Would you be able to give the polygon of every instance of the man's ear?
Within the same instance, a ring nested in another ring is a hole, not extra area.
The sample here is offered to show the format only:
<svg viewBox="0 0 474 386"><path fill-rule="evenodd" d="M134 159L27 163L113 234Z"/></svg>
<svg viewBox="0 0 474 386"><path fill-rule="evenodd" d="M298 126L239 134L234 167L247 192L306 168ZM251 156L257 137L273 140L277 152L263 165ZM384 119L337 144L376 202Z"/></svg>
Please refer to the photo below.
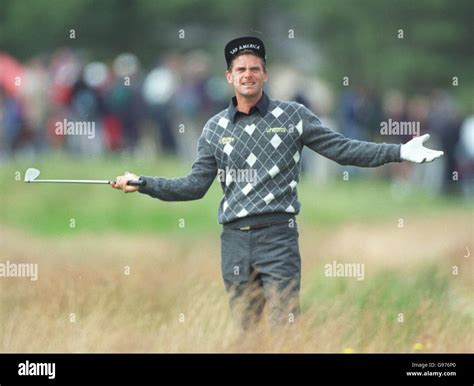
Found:
<svg viewBox="0 0 474 386"><path fill-rule="evenodd" d="M263 79L265 83L266 82L268 81L268 73L266 72L265 71Z"/></svg>
<svg viewBox="0 0 474 386"><path fill-rule="evenodd" d="M233 83L233 78L232 73L227 70L226 70L225 74L228 84L232 85Z"/></svg>

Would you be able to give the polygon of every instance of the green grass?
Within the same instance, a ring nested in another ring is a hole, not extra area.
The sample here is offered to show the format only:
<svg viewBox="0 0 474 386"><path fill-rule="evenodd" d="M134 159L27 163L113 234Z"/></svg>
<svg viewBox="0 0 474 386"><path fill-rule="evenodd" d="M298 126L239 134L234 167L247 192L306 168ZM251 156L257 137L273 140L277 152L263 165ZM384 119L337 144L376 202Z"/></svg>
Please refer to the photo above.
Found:
<svg viewBox="0 0 474 386"><path fill-rule="evenodd" d="M324 302L328 300L332 301L343 295L345 298L348 293L357 295L350 297L350 306L360 311L370 308L392 310L391 314L400 309L410 309L415 310L426 298L435 299L439 305L446 303L449 291L450 277L436 265L430 265L416 271L416 275L409 275L405 276L395 271L382 271L377 273L368 280L357 281L356 279L350 280L346 278L328 278L323 275L323 270L310 280L311 285L302 300L302 307L307 309L311 301Z"/></svg>
<svg viewBox="0 0 474 386"><path fill-rule="evenodd" d="M138 193L126 195L107 186L95 185L70 185L24 184L22 175L27 168L33 166L41 170L43 178L108 179L121 174L126 170L139 174L172 177L184 175L190 170L191 164L185 165L174 159L144 159L114 156L103 158L73 158L58 154L51 154L33 162L13 161L0 166L0 179L2 186L0 223L45 235L62 235L71 232L154 232L178 234L182 232L218 232L217 210L222 194L221 188L216 181L202 200L187 202L163 202ZM382 221L393 217L400 218L407 214L438 214L448 211L464 211L473 209L465 200L439 197L420 190L399 197L393 194L389 181L381 181L370 177L363 179L354 179L350 181L334 180L324 185L319 185L303 180L298 187L298 193L302 206L300 221L318 226L336 226L344 221L355 220L362 222ZM75 219L76 226L73 231L69 226L71 219ZM185 229L179 227L180 218L185 220ZM19 171L19 180L14 179Z"/></svg>
<svg viewBox="0 0 474 386"><path fill-rule="evenodd" d="M321 328L339 317L347 319L341 340L347 345L365 347L376 340L383 351L399 352L411 351L414 343L420 341L424 344L440 342L444 339L451 339L454 347L462 341L462 337L471 334L474 307L460 308L457 304L460 296L465 297L467 289L457 285L449 271L437 263L420 265L410 273L390 270L382 270L361 281L345 278L326 278L321 270L304 283L307 288L303 293L301 301L303 313L310 315L314 328ZM312 307L316 307L321 312L311 313ZM399 319L399 314L403 314L403 320ZM437 336L442 332L446 337Z"/></svg>

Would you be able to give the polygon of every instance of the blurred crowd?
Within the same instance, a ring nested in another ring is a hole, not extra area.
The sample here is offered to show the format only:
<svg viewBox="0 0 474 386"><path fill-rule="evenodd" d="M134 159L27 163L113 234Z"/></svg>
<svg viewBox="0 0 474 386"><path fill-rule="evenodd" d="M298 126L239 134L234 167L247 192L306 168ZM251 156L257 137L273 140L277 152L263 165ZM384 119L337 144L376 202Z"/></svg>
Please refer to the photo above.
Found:
<svg viewBox="0 0 474 386"><path fill-rule="evenodd" d="M186 54L173 53L163 57L150 71L144 71L135 55L128 53L120 54L110 63L85 60L80 54L65 47L49 55L21 63L7 53L0 53L0 162L22 153L37 154L56 149L83 155L117 153L136 154L146 148L156 155L173 155L189 160L195 157L197 139L205 122L213 115L227 106L232 93L223 75L224 67L220 73L211 72L211 58L203 51L193 51ZM431 133L430 147L444 151L445 155L440 162L419 174L409 165L401 164L392 170L398 176L408 175L414 183L426 183L444 192L464 191L472 194L474 178L474 115L461 115L455 100L444 90L433 90L430 95L407 96L396 90L382 92L368 87L347 87L339 96L333 96L331 91L308 81L308 74L300 75L300 82L295 82L291 71L270 72L269 93L272 98L296 100L306 105L320 117L325 125L353 139L381 142L404 143L413 135L387 135L381 132L381 121L418 122L420 134ZM94 136L58 134L58 122L79 122L94 122ZM333 167L320 157L311 159L304 155L303 170L316 179L324 179ZM355 169L349 169L355 174L364 172Z"/></svg>
<svg viewBox="0 0 474 386"><path fill-rule="evenodd" d="M101 154L109 152L126 152L135 153L142 143L153 138L154 148L162 154L194 156L196 139L205 122L214 112L226 107L230 93L223 78L209 75L209 57L198 50L185 55L172 54L162 59L158 65L146 74L142 69L138 59L134 54L122 53L111 63L94 62L84 63L80 55L69 49L60 49L50 57L35 58L22 65L7 54L0 54L0 67L5 74L0 81L0 99L1 115L0 120L1 158L7 158L19 152L32 151L36 153L59 148L70 152L82 154ZM63 135L57 131L58 122L94 122L94 137L75 135Z"/></svg>
<svg viewBox="0 0 474 386"><path fill-rule="evenodd" d="M373 89L360 88L355 90L348 90L339 97L337 121L342 133L348 137L368 141L396 143L405 143L415 136L430 134L430 139L424 146L445 152L444 156L432 164L419 167L408 163L394 164L394 173L415 185L423 185L447 194L459 193L472 194L474 181L474 114L463 116L460 112L455 99L446 91L437 89L431 91L430 95L417 95L407 96L396 90L387 91L382 95ZM398 134L390 134L390 128L394 131L393 122L408 123L408 132L403 132L403 126L400 125ZM381 128L381 123L389 127L388 133Z"/></svg>

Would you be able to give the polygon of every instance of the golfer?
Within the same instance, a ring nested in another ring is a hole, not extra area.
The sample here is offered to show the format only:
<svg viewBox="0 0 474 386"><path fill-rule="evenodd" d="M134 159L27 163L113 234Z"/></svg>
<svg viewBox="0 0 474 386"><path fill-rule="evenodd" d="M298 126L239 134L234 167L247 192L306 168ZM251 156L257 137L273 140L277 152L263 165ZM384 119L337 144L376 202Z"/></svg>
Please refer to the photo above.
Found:
<svg viewBox="0 0 474 386"><path fill-rule="evenodd" d="M140 176L130 173L118 177L113 187L127 193L138 191L164 201L185 201L203 198L217 175L224 193L218 209L218 222L224 226L221 235L221 266L224 284L229 297L230 308L234 319L243 330L249 329L259 321L266 304L271 323L275 326L284 326L294 322L299 312L299 300L301 265L298 241L299 235L295 217L301 209L297 196L297 185L299 181L301 153L304 146L342 165L353 165L361 167L375 167L391 162L411 161L417 163L430 162L444 154L422 146L430 135L415 138L403 145L365 142L350 139L323 126L319 118L307 108L297 102L273 100L262 90L268 78L264 43L256 37L242 37L230 41L225 48L227 67L225 75L235 94L228 107L211 118L205 125L197 145L197 156L188 175L176 178ZM145 182L144 186L127 186L127 180L139 179Z"/></svg>

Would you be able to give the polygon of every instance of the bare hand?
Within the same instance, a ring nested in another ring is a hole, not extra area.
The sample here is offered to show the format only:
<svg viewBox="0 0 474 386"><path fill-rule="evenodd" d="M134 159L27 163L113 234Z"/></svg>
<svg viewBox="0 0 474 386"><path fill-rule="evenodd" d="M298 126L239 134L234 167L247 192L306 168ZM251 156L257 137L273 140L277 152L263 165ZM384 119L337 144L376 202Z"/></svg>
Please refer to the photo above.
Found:
<svg viewBox="0 0 474 386"><path fill-rule="evenodd" d="M115 181L111 183L112 188L118 189L124 191L122 192L127 193L136 192L139 188L139 186L133 186L127 185L128 181L133 180L138 180L139 176L129 172L125 172L125 174L121 176L118 176Z"/></svg>

